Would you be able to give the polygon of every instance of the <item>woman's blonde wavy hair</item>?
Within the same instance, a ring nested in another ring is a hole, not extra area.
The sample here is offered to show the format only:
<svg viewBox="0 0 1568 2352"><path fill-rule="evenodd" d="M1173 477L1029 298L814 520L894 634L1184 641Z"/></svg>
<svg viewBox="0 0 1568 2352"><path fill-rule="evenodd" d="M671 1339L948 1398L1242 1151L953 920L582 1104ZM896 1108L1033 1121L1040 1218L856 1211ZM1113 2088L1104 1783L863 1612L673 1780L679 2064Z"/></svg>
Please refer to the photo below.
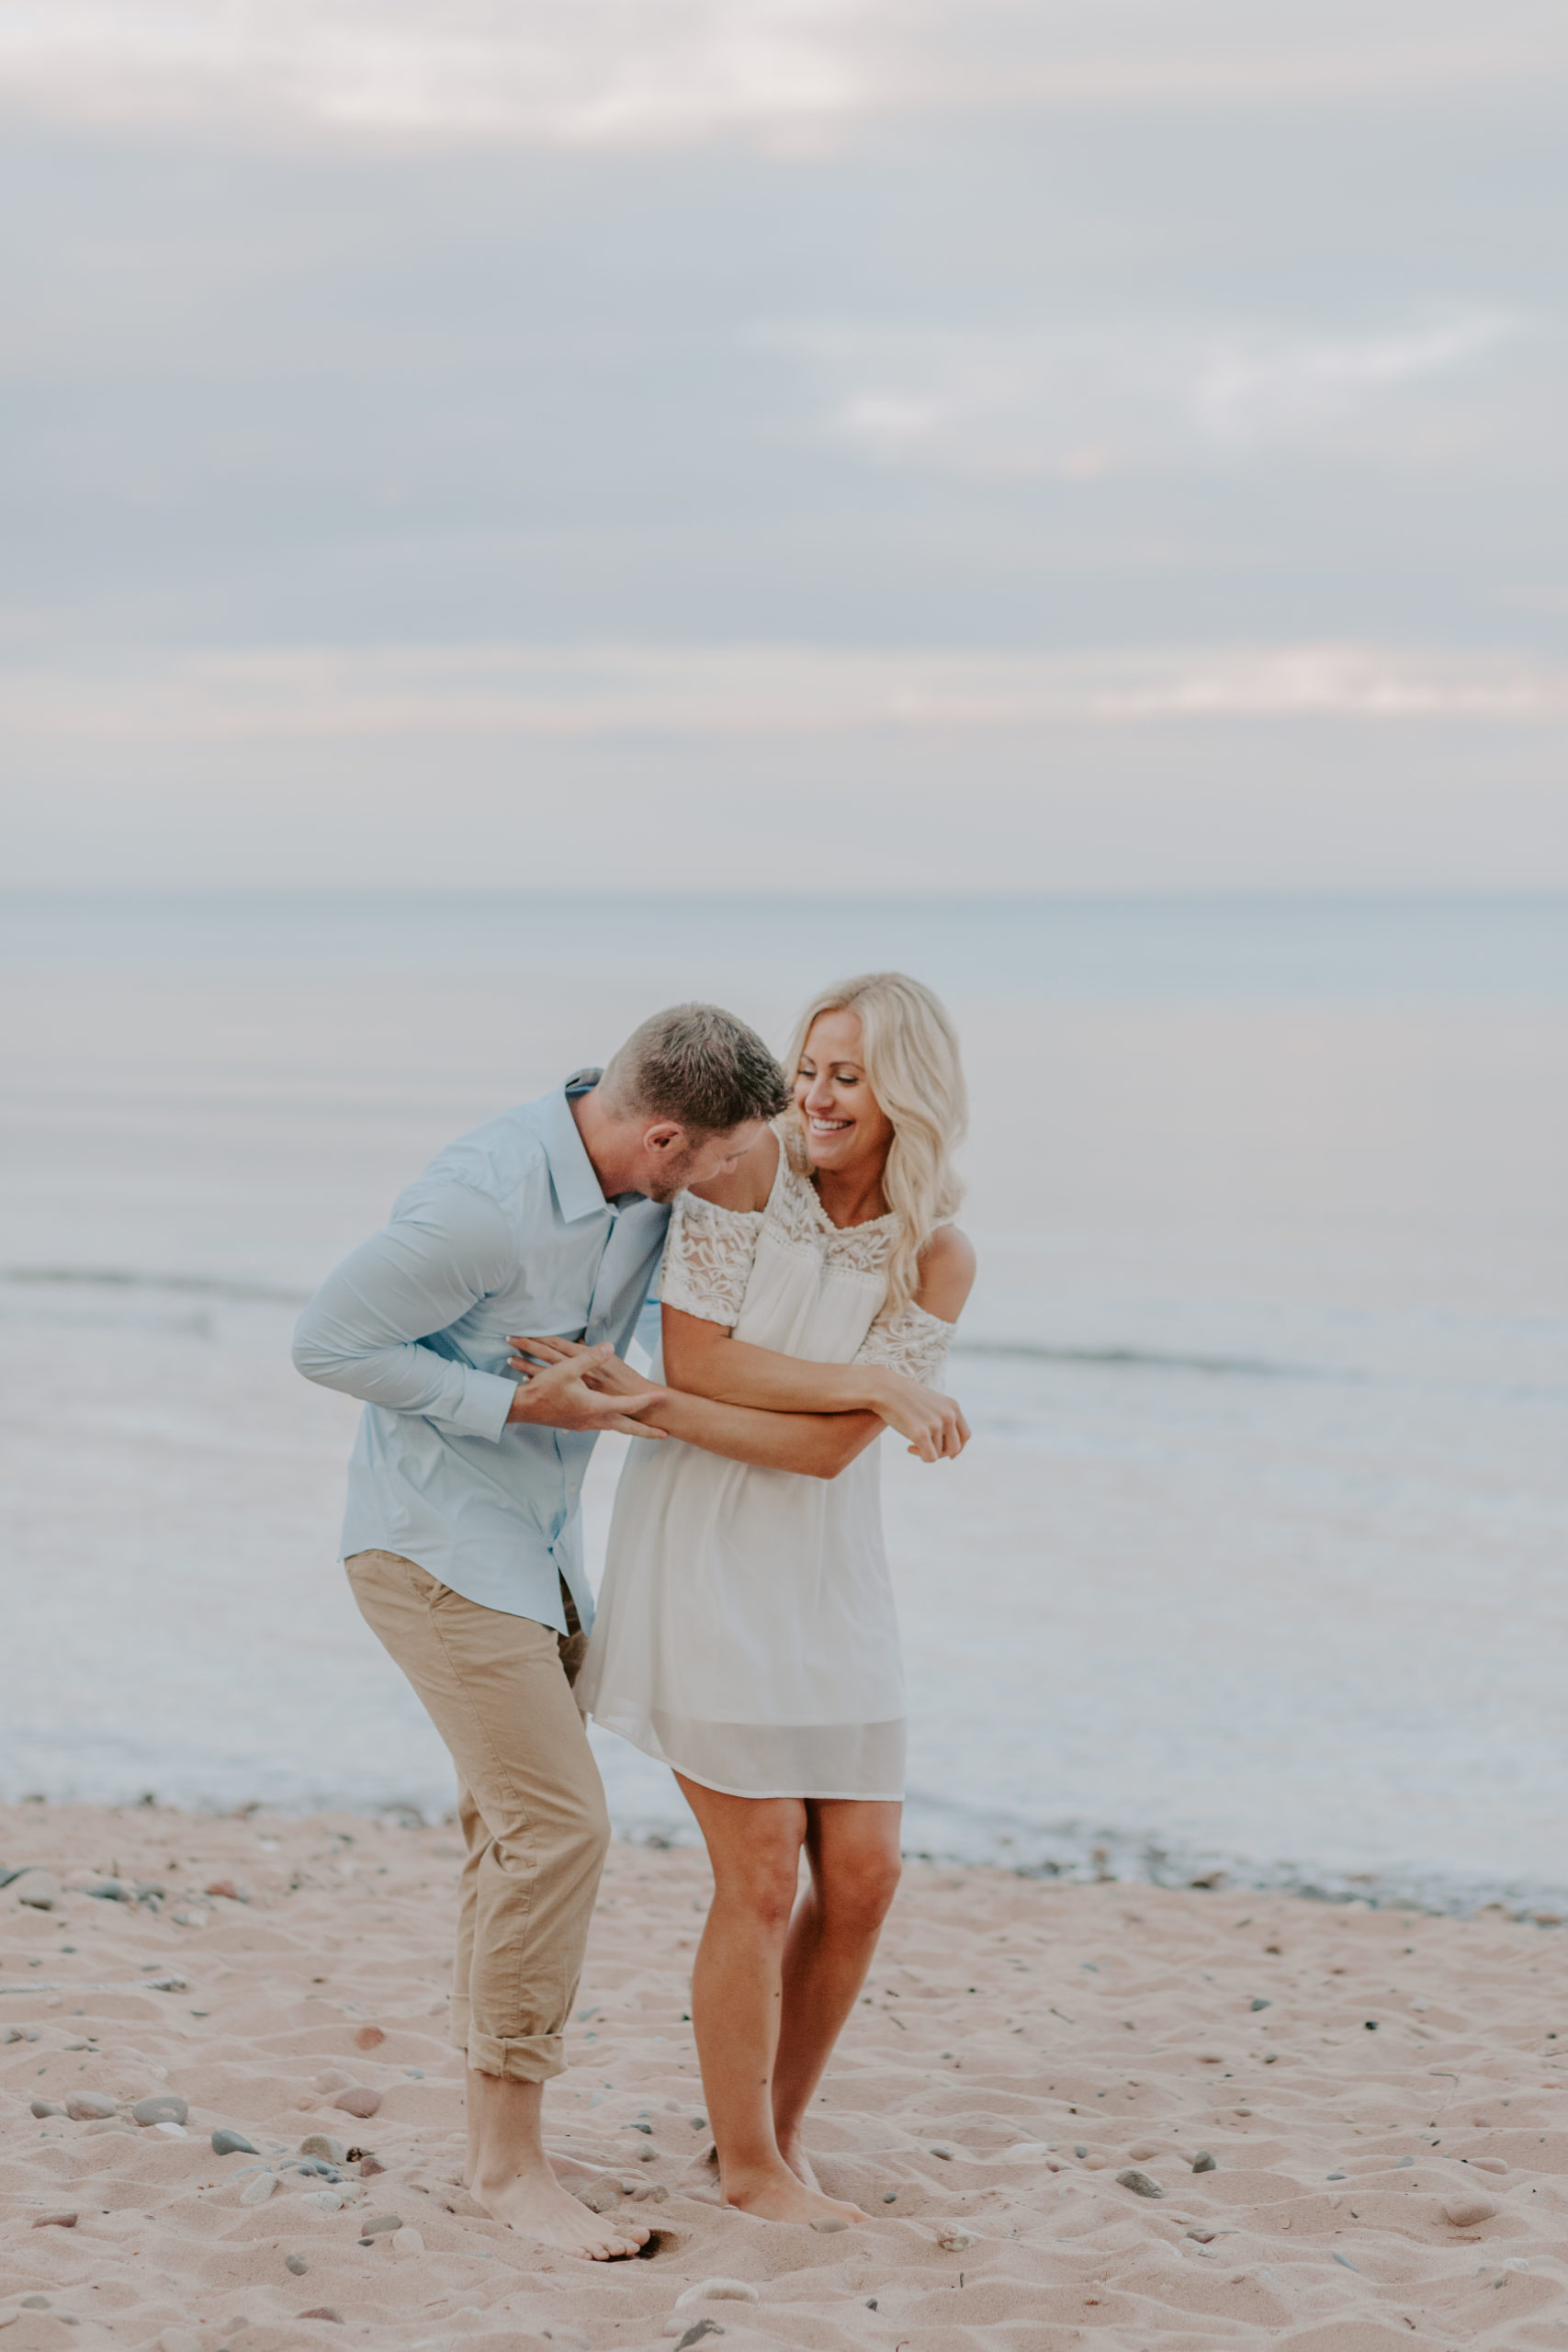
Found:
<svg viewBox="0 0 1568 2352"><path fill-rule="evenodd" d="M792 1088L811 1027L825 1013L840 1010L853 1013L863 1024L863 1066L871 1087L895 1130L881 1186L890 1210L899 1222L888 1269L887 1307L895 1314L912 1298L919 1285L919 1256L935 1228L956 1214L964 1193L951 1157L967 1129L967 1097L957 1035L947 1012L931 990L903 973L881 972L852 978L820 991L799 1015L784 1063ZM808 1166L804 1125L794 1102L782 1123L792 1163L802 1171Z"/></svg>

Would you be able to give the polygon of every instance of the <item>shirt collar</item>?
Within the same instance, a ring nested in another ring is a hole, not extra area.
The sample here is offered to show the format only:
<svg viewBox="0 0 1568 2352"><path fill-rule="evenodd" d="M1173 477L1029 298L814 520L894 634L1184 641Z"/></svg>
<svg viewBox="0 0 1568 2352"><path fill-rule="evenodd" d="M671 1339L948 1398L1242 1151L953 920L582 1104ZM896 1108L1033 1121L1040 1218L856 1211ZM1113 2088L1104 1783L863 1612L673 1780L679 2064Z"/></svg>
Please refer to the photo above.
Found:
<svg viewBox="0 0 1568 2352"><path fill-rule="evenodd" d="M569 1225L592 1215L608 1214L608 1204L570 1111L569 1097L591 1091L603 1074L592 1069L575 1071L558 1091L543 1099L542 1137L561 1216Z"/></svg>

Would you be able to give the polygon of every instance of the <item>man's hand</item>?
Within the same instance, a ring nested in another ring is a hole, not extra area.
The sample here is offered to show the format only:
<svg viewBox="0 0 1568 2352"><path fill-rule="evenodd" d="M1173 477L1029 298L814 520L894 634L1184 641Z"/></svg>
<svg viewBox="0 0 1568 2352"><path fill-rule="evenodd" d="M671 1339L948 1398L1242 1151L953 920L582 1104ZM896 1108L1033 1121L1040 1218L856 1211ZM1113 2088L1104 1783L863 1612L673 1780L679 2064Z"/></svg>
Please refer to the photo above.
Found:
<svg viewBox="0 0 1568 2352"><path fill-rule="evenodd" d="M972 1432L956 1401L896 1372L880 1372L868 1402L886 1422L908 1441L908 1452L927 1462L955 1458L962 1453Z"/></svg>
<svg viewBox="0 0 1568 2352"><path fill-rule="evenodd" d="M507 1420L598 1433L610 1430L646 1439L663 1439L665 1431L644 1424L637 1418L663 1396L664 1389L640 1379L606 1344L588 1348L578 1342L511 1337L508 1343L520 1351L508 1362L510 1370L527 1376L515 1392Z"/></svg>

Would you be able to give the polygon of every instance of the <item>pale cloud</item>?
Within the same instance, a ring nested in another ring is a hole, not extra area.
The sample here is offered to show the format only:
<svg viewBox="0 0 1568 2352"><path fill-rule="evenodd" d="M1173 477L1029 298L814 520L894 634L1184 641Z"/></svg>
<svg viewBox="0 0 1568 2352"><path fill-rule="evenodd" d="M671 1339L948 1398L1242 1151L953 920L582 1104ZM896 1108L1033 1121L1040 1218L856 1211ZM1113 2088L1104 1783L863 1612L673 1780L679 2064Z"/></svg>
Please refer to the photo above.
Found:
<svg viewBox="0 0 1568 2352"><path fill-rule="evenodd" d="M1056 653L764 644L302 648L152 655L105 668L0 672L0 724L15 742L252 741L631 737L785 739L890 729L919 733L1224 720L1464 720L1506 725L1568 720L1568 672L1521 655L1325 644Z"/></svg>
<svg viewBox="0 0 1568 2352"><path fill-rule="evenodd" d="M1056 477L1070 480L1236 454L1321 447L1390 414L1397 435L1400 397L1461 376L1527 329L1528 322L1500 311L1470 307L1359 328L1330 329L1269 321L1183 324L1156 318L1013 334L824 327L784 332L769 338L795 357L818 387L819 431L874 460L981 478Z"/></svg>
<svg viewBox="0 0 1568 2352"><path fill-rule="evenodd" d="M782 146L818 143L876 114L1009 111L1065 106L1228 104L1473 89L1501 82L1535 84L1568 70L1568 23L1561 7L1523 0L1332 0L1263 7L1249 0L50 0L0 16L0 104L55 119L220 129L251 136L457 146L497 142L637 150L739 138Z"/></svg>

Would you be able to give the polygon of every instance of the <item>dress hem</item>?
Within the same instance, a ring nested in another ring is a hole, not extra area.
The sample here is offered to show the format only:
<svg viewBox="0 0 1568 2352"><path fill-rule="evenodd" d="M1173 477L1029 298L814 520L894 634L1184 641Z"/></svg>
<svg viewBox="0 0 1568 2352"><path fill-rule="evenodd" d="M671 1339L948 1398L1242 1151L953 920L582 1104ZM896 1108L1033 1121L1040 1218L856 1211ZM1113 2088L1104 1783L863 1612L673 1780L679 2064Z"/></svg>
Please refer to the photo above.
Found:
<svg viewBox="0 0 1568 2352"><path fill-rule="evenodd" d="M591 1707L588 1713L601 1729L606 1730L686 1780L713 1792L745 1800L764 1801L791 1798L805 1802L852 1802L903 1804L906 1796L903 1788L896 1792L790 1788L764 1789L739 1789L717 1782L682 1766L659 1745L652 1745L600 1717Z"/></svg>

